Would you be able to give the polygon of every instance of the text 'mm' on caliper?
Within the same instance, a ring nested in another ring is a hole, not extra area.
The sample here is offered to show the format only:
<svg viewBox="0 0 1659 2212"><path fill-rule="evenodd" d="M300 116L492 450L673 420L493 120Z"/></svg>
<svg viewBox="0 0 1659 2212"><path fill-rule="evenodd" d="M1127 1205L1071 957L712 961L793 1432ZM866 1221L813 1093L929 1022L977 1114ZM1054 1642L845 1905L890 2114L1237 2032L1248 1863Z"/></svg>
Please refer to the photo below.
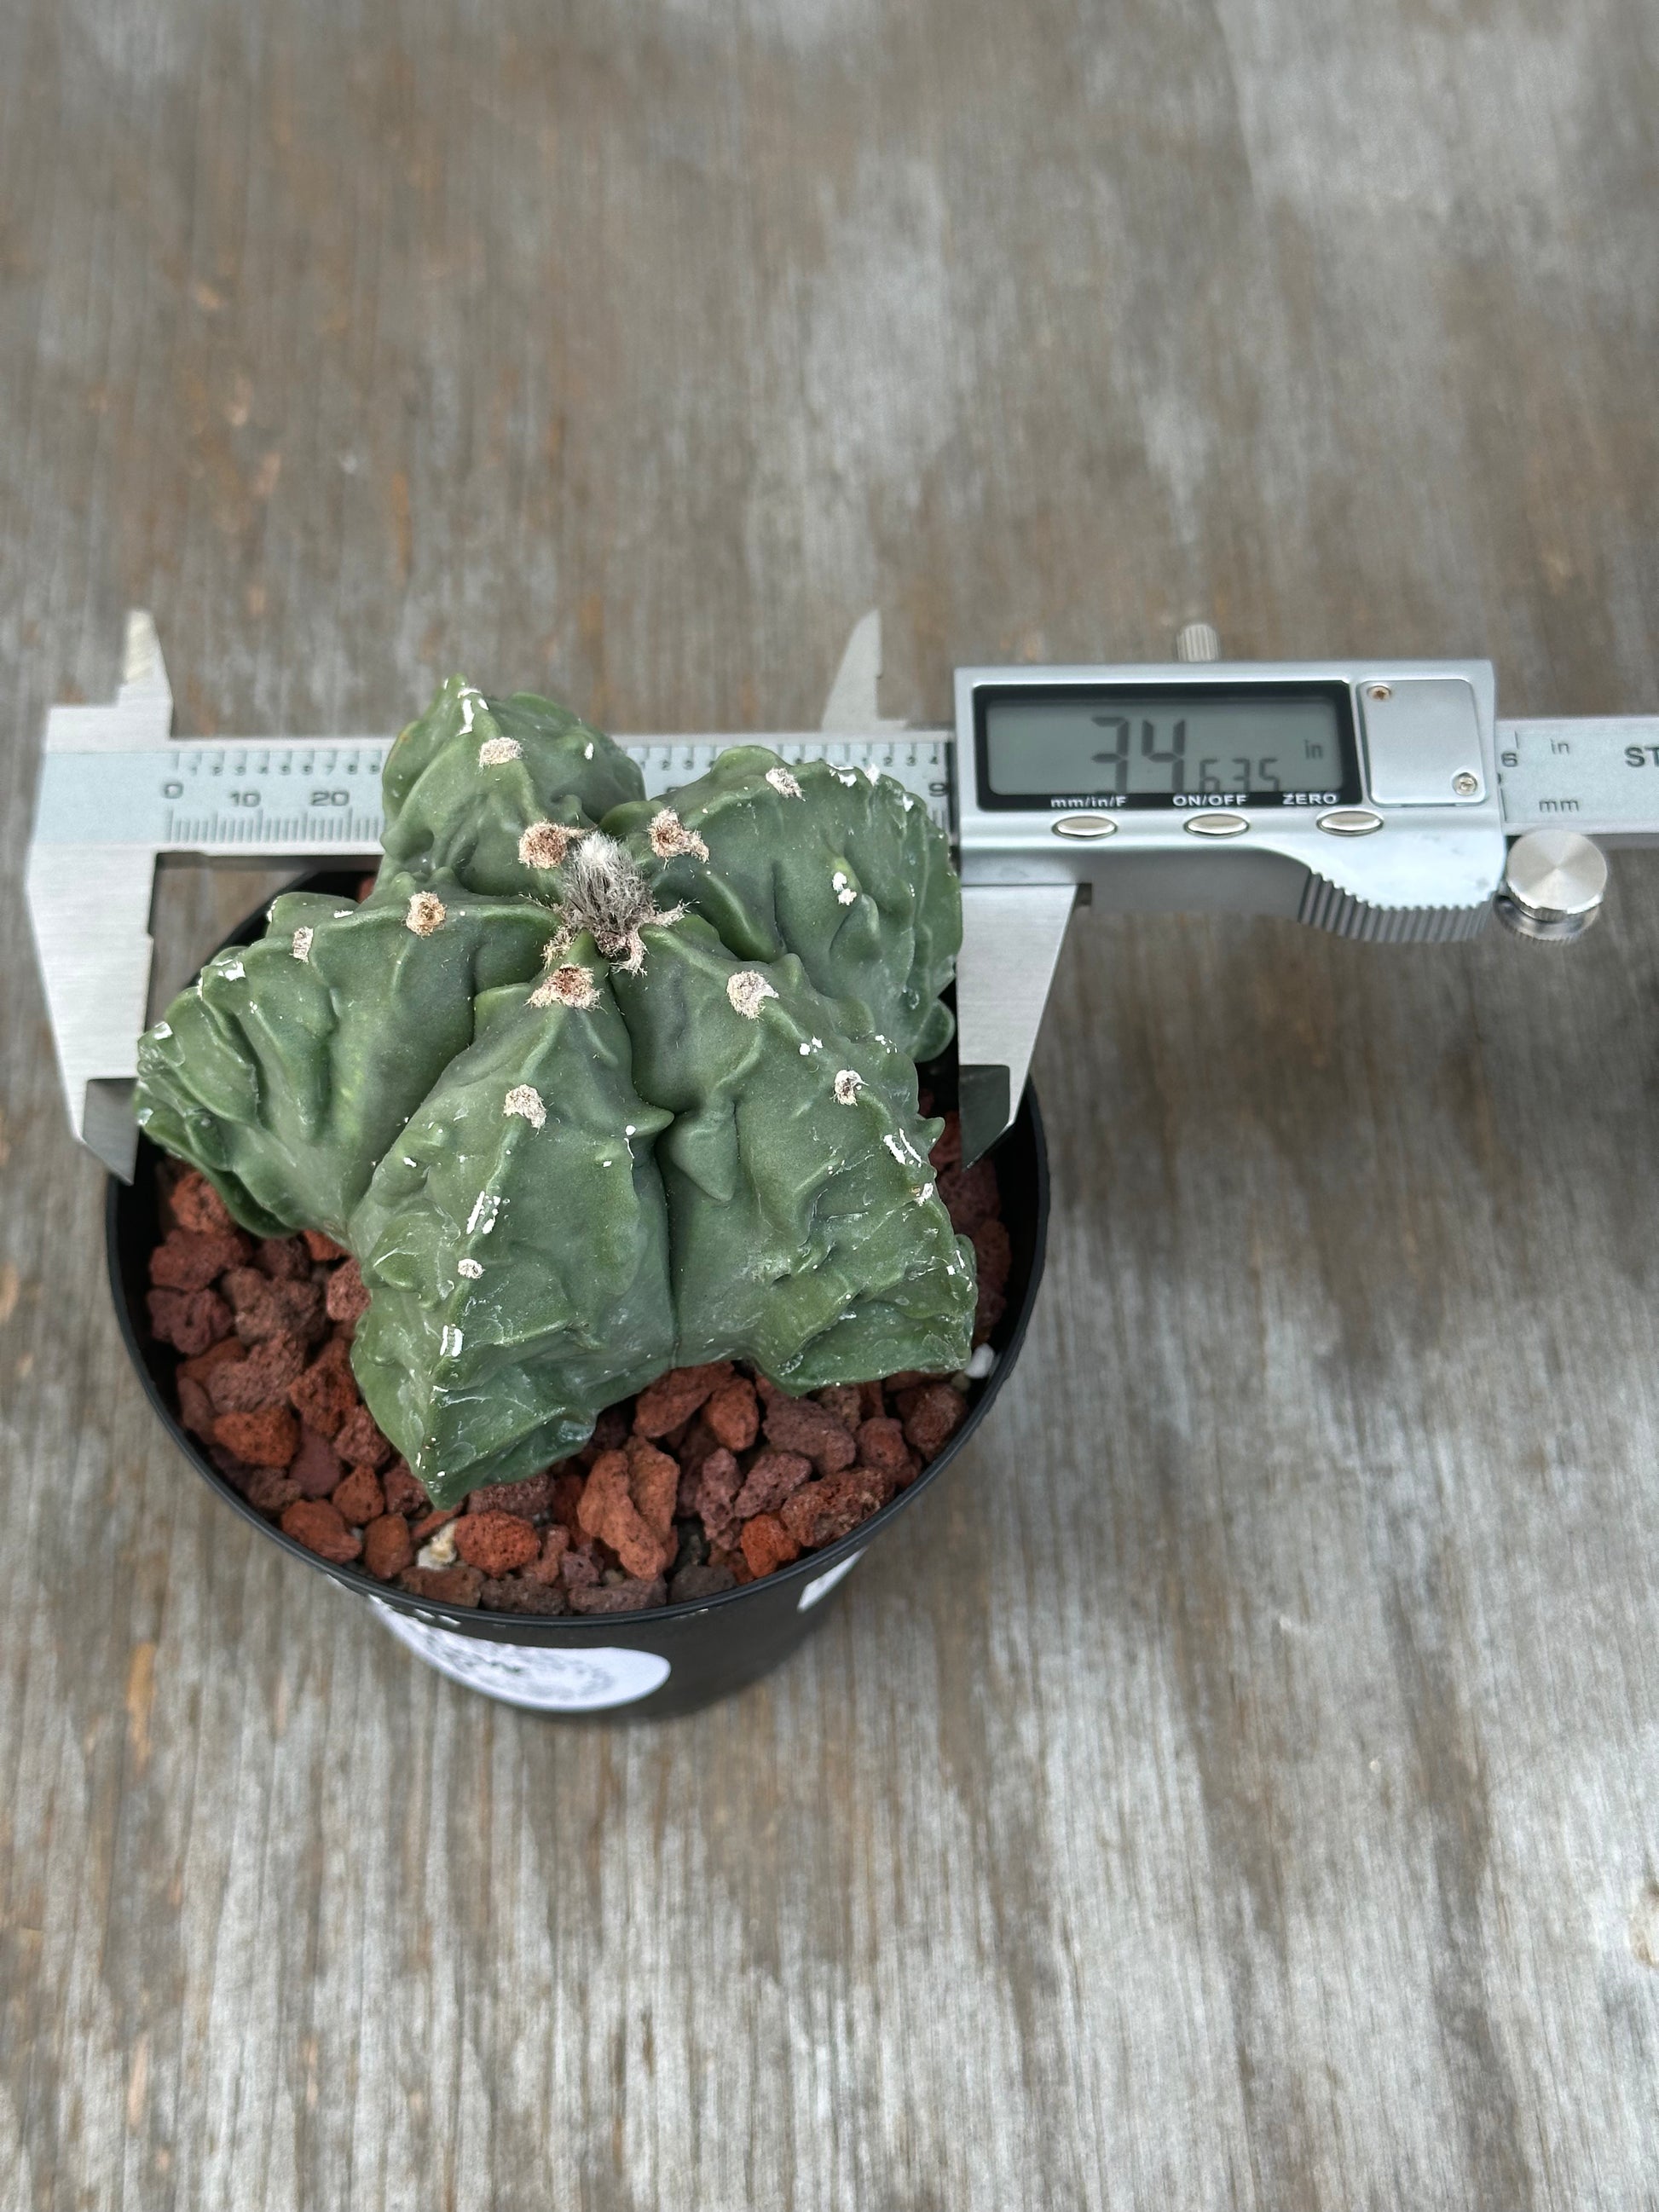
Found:
<svg viewBox="0 0 1659 2212"><path fill-rule="evenodd" d="M622 738L653 796L702 773L726 746L746 743L897 778L953 836L963 882L964 935L956 988L964 1157L975 1158L1003 1133L1018 1108L1071 911L1080 897L1112 910L1278 915L1366 942L1452 942L1477 935L1493 912L1524 938L1555 943L1581 935L1598 915L1607 884L1606 847L1659 844L1659 716L1499 722L1488 661L1224 662L1208 625L1189 625L1170 664L960 668L956 675L954 731L910 729L877 714L881 626L872 613L854 629L818 732ZM149 1017L151 906L158 861L174 855L249 861L368 860L380 853L380 776L390 736L174 740L170 689L150 617L129 615L123 681L114 705L51 710L27 869L28 897L63 1081L76 1134L118 1174L131 1178L137 1139L131 1109L137 1040Z"/></svg>

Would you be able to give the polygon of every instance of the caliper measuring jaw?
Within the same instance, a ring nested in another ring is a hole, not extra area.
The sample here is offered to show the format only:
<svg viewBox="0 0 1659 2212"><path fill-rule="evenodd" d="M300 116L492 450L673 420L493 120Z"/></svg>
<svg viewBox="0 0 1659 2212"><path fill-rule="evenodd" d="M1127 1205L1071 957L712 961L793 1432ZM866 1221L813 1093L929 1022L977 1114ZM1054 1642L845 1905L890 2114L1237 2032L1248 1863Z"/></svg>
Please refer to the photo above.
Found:
<svg viewBox="0 0 1659 2212"><path fill-rule="evenodd" d="M270 835L208 834L199 805L191 819L185 784L173 779L181 759L223 776L227 766L272 750L261 740L178 742L172 735L173 696L153 619L145 610L127 613L120 686L112 706L56 705L48 714L35 821L27 862L26 891L66 1103L76 1136L124 1180L131 1180L138 1135L132 1109L138 1036L145 1025L154 948L149 927L158 861L167 854L194 854L248 863L293 856L297 868L311 854L365 859L378 853L378 817L327 810L327 840L290 818ZM384 740L273 740L291 764L375 757L385 752Z"/></svg>
<svg viewBox="0 0 1659 2212"><path fill-rule="evenodd" d="M26 887L40 965L67 1104L76 1135L115 1171L130 1181L137 1140L131 1106L138 1034L144 1024L153 951L149 925L157 854L149 843L112 842L104 821L43 822L40 808L27 862ZM148 612L127 613L120 686L112 707L55 706L49 713L44 742L43 796L54 756L99 757L155 749L171 742L173 698L155 626Z"/></svg>
<svg viewBox="0 0 1659 2212"><path fill-rule="evenodd" d="M977 1159L1008 1128L1018 1107L1079 887L1071 882L1028 885L963 884L963 937L957 977L958 1093L963 1164Z"/></svg>

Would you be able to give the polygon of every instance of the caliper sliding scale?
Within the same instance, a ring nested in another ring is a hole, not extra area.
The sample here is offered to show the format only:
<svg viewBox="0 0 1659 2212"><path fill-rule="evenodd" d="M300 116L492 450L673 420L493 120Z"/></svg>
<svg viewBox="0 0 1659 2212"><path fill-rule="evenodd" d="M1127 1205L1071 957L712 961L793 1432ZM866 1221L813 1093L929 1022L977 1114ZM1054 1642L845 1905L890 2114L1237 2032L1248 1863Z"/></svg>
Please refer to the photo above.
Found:
<svg viewBox="0 0 1659 2212"><path fill-rule="evenodd" d="M964 1155L975 1158L1006 1128L1021 1095L1068 920L1079 899L1115 910L1278 915L1368 942L1456 941L1477 935L1492 914L1534 942L1570 940L1595 920L1607 884L1606 847L1659 844L1659 717L1498 721L1492 665L1486 661L1223 662L1208 624L1188 625L1167 665L958 669L955 731L912 729L878 715L880 617L869 614L854 629L818 732L621 738L653 795L700 775L726 746L744 743L899 780L954 837L962 878L964 930L956 996ZM27 893L63 1082L76 1134L117 1174L131 1180L137 1141L131 1106L137 1039L149 1016L151 908L158 862L176 855L248 863L369 861L380 854L380 777L390 737L174 739L170 690L152 618L128 614L122 683L113 706L52 708L27 866Z"/></svg>

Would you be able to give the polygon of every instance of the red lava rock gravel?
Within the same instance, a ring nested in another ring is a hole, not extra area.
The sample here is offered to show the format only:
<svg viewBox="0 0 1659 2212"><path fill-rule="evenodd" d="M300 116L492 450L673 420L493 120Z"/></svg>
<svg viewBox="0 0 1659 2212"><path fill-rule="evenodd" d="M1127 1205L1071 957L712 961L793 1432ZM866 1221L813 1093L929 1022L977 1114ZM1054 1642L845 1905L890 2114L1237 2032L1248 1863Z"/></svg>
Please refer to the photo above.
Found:
<svg viewBox="0 0 1659 2212"><path fill-rule="evenodd" d="M856 1446L848 1424L823 1405L807 1400L795 1400L777 1393L771 1397L763 1425L769 1443L785 1453L802 1455L818 1474L829 1474L851 1463L856 1455Z"/></svg>
<svg viewBox="0 0 1659 2212"><path fill-rule="evenodd" d="M635 1433L647 1438L658 1438L671 1432L698 1410L717 1387L729 1381L734 1371L731 1362L720 1362L688 1369L672 1370L650 1386L636 1398L633 1425Z"/></svg>
<svg viewBox="0 0 1659 2212"><path fill-rule="evenodd" d="M538 1559L541 1546L539 1535L531 1522L508 1512L489 1510L465 1516L454 1524L456 1548L464 1560L492 1577L502 1577Z"/></svg>
<svg viewBox="0 0 1659 2212"><path fill-rule="evenodd" d="M185 1354L199 1354L230 1333L234 1322L229 1306L210 1289L187 1294L164 1289L151 1289L147 1297L152 1334Z"/></svg>
<svg viewBox="0 0 1659 2212"><path fill-rule="evenodd" d="M340 1565L356 1559L362 1550L362 1537L349 1527L339 1510L327 1500L300 1500L289 1504L281 1516L281 1526L285 1532L325 1559Z"/></svg>
<svg viewBox="0 0 1659 2212"><path fill-rule="evenodd" d="M155 1286L185 1292L206 1289L225 1269L239 1266L252 1255L249 1238L236 1231L204 1234L179 1229L173 1231L151 1256L150 1276Z"/></svg>
<svg viewBox="0 0 1659 2212"><path fill-rule="evenodd" d="M204 1234L221 1232L241 1234L224 1203L204 1175L195 1170L185 1170L179 1177L170 1192L171 1211L179 1225L186 1231Z"/></svg>
<svg viewBox="0 0 1659 2212"><path fill-rule="evenodd" d="M401 1514L387 1513L370 1522L363 1530L363 1564L368 1573L380 1581L392 1581L414 1564L415 1552L407 1522Z"/></svg>
<svg viewBox="0 0 1659 2212"><path fill-rule="evenodd" d="M325 1294L325 1310L331 1320L353 1328L368 1306L369 1295L362 1282L356 1261L348 1256L335 1268L329 1279Z"/></svg>
<svg viewBox="0 0 1659 2212"><path fill-rule="evenodd" d="M965 1416L965 1401L949 1382L933 1382L899 1394L899 1409L902 1417L904 1438L927 1461L937 1455Z"/></svg>
<svg viewBox="0 0 1659 2212"><path fill-rule="evenodd" d="M759 1401L754 1387L745 1377L735 1376L714 1392L703 1408L703 1420L717 1444L737 1453L754 1445L760 1429Z"/></svg>
<svg viewBox="0 0 1659 2212"><path fill-rule="evenodd" d="M384 1492L372 1468L363 1465L354 1466L332 1492L332 1504L349 1524L362 1528L385 1514L386 1506Z"/></svg>
<svg viewBox="0 0 1659 2212"><path fill-rule="evenodd" d="M757 1579L799 1557L802 1547L773 1513L763 1511L755 1515L743 1526L741 1545L746 1565Z"/></svg>
<svg viewBox="0 0 1659 2212"><path fill-rule="evenodd" d="M801 1454L768 1449L757 1454L732 1509L738 1520L775 1512L784 1501L813 1476L813 1462ZM840 1432L846 1443L849 1459L856 1449L844 1428Z"/></svg>
<svg viewBox="0 0 1659 2212"><path fill-rule="evenodd" d="M343 1463L327 1438L302 1422L299 1447L288 1471L303 1497L316 1498L331 1496L344 1474Z"/></svg>
<svg viewBox="0 0 1659 2212"><path fill-rule="evenodd" d="M283 1406L271 1406L255 1412L230 1412L216 1416L212 1431L216 1440L250 1465L285 1468L298 1451L300 1427L291 1411Z"/></svg>
<svg viewBox="0 0 1659 2212"><path fill-rule="evenodd" d="M161 1168L163 1235L150 1257L152 1333L179 1354L175 1385L180 1419L246 1500L319 1558L437 1603L535 1615L605 1614L705 1599L763 1577L848 1534L910 1483L956 1433L969 1409L965 1379L907 1373L794 1397L731 1360L672 1371L599 1416L592 1440L573 1457L524 1480L479 1488L459 1507L439 1512L363 1406L350 1364L350 1336L368 1301L356 1262L320 1231L259 1241L240 1231L205 1177L167 1164ZM1005 1310L1012 1253L990 1161L963 1170L955 1114L932 1155L939 1189L958 1231L974 1243L981 1285L974 1341L981 1345Z"/></svg>

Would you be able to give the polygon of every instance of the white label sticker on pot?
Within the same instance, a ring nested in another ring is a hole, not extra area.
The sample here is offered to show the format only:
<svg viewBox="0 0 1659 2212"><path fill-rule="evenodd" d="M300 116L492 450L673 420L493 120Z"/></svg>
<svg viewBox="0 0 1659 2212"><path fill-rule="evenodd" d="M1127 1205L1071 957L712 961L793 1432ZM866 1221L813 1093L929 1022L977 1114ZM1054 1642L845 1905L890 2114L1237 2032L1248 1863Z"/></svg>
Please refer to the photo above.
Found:
<svg viewBox="0 0 1659 2212"><path fill-rule="evenodd" d="M826 1572L807 1583L802 1590L798 1604L798 1611L803 1612L816 1605L840 1583L864 1555L862 1548L839 1562Z"/></svg>
<svg viewBox="0 0 1659 2212"><path fill-rule="evenodd" d="M372 1598L386 1626L417 1656L456 1682L497 1699L526 1709L560 1711L599 1711L635 1702L659 1688L672 1671L669 1660L655 1653L617 1647L550 1649L485 1641L420 1622Z"/></svg>

